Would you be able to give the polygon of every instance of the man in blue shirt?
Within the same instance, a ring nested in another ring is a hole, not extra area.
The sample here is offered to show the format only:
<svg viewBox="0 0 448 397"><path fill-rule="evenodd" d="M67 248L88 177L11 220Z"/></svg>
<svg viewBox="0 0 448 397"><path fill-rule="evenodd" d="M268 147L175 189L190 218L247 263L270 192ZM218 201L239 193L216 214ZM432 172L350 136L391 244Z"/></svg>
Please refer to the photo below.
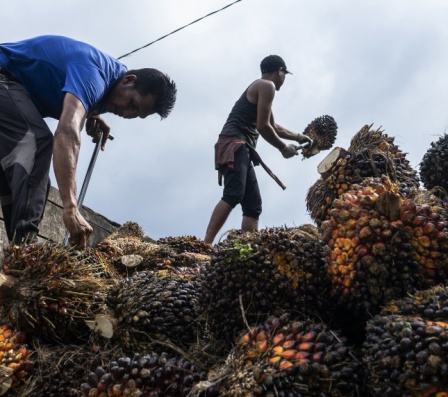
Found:
<svg viewBox="0 0 448 397"><path fill-rule="evenodd" d="M77 248L84 248L92 229L78 210L76 194L76 171L82 130L85 124L87 132L96 142L99 138L99 130L103 131L101 146L103 151L111 129L99 115L109 112L124 118L143 118L156 113L163 119L169 115L176 101L176 85L167 75L155 69L127 70L126 66L110 56L85 43L61 36L41 36L18 42L0 44L0 198L8 237L11 242L18 244L34 240L43 214L49 186L49 171L52 154L55 173L63 205L63 221L70 233L70 243ZM44 120L45 116L59 120L54 137Z"/></svg>

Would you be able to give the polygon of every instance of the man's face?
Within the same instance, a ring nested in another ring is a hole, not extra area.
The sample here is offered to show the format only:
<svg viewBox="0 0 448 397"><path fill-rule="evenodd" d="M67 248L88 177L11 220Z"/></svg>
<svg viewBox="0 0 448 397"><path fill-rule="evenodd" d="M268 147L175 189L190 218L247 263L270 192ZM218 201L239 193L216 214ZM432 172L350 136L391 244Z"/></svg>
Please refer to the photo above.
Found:
<svg viewBox="0 0 448 397"><path fill-rule="evenodd" d="M113 113L121 117L128 119L140 117L140 118L144 118L155 113L154 107L155 103L155 96L150 94L144 96L140 95L134 87L134 83L137 78L135 75L127 75L120 81L107 98L106 107L106 111Z"/></svg>

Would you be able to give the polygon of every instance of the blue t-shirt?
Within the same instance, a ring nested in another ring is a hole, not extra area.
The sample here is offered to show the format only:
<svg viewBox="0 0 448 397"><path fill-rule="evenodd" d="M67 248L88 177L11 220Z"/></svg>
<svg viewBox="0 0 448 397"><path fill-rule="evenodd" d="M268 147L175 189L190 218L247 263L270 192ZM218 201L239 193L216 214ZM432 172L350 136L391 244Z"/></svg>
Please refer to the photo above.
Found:
<svg viewBox="0 0 448 397"><path fill-rule="evenodd" d="M82 103L88 113L93 111L103 113L100 102L104 95L118 80L121 75L127 70L126 66L110 56L85 43L61 36L47 35L16 42L0 44L0 66L13 72L29 93L32 100L43 117L59 118L62 112L64 95L68 92L76 96Z"/></svg>

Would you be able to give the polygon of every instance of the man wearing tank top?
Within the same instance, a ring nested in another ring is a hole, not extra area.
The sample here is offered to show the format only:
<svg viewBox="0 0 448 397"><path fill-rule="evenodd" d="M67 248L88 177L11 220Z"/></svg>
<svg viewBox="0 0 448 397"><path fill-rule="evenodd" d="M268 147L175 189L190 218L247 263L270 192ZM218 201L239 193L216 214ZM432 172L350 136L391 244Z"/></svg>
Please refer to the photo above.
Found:
<svg viewBox="0 0 448 397"><path fill-rule="evenodd" d="M243 216L241 230L250 232L258 230L259 217L262 211L262 201L254 167L259 164L261 160L255 150L259 135L280 151L284 158L291 158L298 154L298 146L294 144L286 144L282 139L295 141L301 144L312 143L310 138L302 134L293 132L276 123L272 111L272 105L275 94L282 87L286 76L289 72L283 59L276 55L270 55L263 59L260 65L262 75L248 87L237 101L232 109L215 145L215 167L218 171L220 186L224 177L223 196L214 209L206 233L204 241L208 244L212 244L217 234L236 205L241 204Z"/></svg>

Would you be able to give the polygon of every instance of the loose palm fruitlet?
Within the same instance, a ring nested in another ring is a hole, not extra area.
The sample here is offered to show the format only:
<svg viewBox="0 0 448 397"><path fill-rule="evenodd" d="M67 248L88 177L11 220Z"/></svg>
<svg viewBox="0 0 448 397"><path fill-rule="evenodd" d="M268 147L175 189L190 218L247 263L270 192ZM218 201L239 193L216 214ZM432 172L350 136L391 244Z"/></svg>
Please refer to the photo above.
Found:
<svg viewBox="0 0 448 397"><path fill-rule="evenodd" d="M3 307L2 316L18 330L23 330L44 342L62 342L71 343L82 342L88 339L91 332L84 321L94 319L98 313L102 313L106 308L105 299L108 289L117 283L114 273L105 264L93 249L88 249L83 252L75 251L71 248L50 243L16 246L11 246L7 249L2 269L6 276L0 285L0 302Z"/></svg>
<svg viewBox="0 0 448 397"><path fill-rule="evenodd" d="M432 142L430 147L424 155L420 165L420 177L425 188L428 190L439 187L448 192L448 175L447 171L448 157L448 134L445 134L436 141Z"/></svg>
<svg viewBox="0 0 448 397"><path fill-rule="evenodd" d="M402 315L413 315L421 317L427 320L448 322L448 287L440 285L426 290L418 291L408 296L390 302L382 309L381 313L383 316L391 314Z"/></svg>
<svg viewBox="0 0 448 397"><path fill-rule="evenodd" d="M320 151L330 149L333 145L336 139L337 131L337 124L332 116L324 115L315 119L306 127L304 131L304 135L310 137L313 141L312 145L308 148L302 149L302 153L304 158L308 158L320 152Z"/></svg>
<svg viewBox="0 0 448 397"><path fill-rule="evenodd" d="M16 389L25 383L34 367L34 362L31 358L33 353L28 347L26 343L26 335L19 331L15 331L7 324L0 325L0 365L2 376L6 376L7 382L3 379L0 389L4 395L3 387L9 387Z"/></svg>
<svg viewBox="0 0 448 397"><path fill-rule="evenodd" d="M185 348L196 342L201 325L196 282L191 280L197 276L192 269L166 269L155 271L144 271L135 273L131 276L122 280L118 286L110 291L107 301L117 318L118 322L118 330L121 334L121 341L126 348L133 352L142 352L166 350L166 344L170 343L181 348Z"/></svg>
<svg viewBox="0 0 448 397"><path fill-rule="evenodd" d="M194 385L206 378L206 373L200 371L185 358L170 357L167 353L152 353L147 355L136 354L130 357L122 357L110 362L108 367L100 366L90 373L87 381L81 385L82 395L89 397L127 396L138 397L187 397ZM213 390L207 396L214 397Z"/></svg>
<svg viewBox="0 0 448 397"><path fill-rule="evenodd" d="M369 387L373 396L390 397L417 397L441 396L448 392L448 323L426 320L416 316L388 315L390 316L377 316L368 322L366 333L366 340L363 346L363 360L367 368Z"/></svg>
<svg viewBox="0 0 448 397"><path fill-rule="evenodd" d="M212 332L220 339L231 344L238 333L245 328L245 323L254 324L264 320L270 315L280 315L287 311L299 311L309 315L331 310L328 293L329 289L329 280L326 274L324 259L325 245L317 236L296 228L269 228L253 233L235 232L217 246L210 265L205 267L200 277L201 291L200 300L208 319L208 324Z"/></svg>
<svg viewBox="0 0 448 397"><path fill-rule="evenodd" d="M36 363L32 378L19 389L21 397L79 397L82 395L80 387L83 382L87 382L89 373L94 370L99 366L109 363L117 354L123 354L119 346L108 350L101 350L96 346L85 344L87 345L63 345L53 346L45 345L39 346L36 350Z"/></svg>
<svg viewBox="0 0 448 397"><path fill-rule="evenodd" d="M235 347L230 353L226 362L209 381L218 389L220 397L268 396L323 397L345 397L362 395L363 372L361 362L347 345L343 337L337 332L329 329L326 325L308 320L292 320L289 314L285 314L280 317L272 317L262 324L253 327L239 338Z"/></svg>
<svg viewBox="0 0 448 397"><path fill-rule="evenodd" d="M332 283L332 295L336 297L340 305L346 306L352 312L362 315L366 313L376 314L384 303L416 289L419 282L418 263L411 252L407 253L397 236L401 231L403 224L399 219L401 206L403 201L397 185L390 182L387 177L366 179L362 185L353 185L353 189L334 200L331 212L331 218L322 224L323 240L328 243L329 249L327 257L328 270Z"/></svg>

